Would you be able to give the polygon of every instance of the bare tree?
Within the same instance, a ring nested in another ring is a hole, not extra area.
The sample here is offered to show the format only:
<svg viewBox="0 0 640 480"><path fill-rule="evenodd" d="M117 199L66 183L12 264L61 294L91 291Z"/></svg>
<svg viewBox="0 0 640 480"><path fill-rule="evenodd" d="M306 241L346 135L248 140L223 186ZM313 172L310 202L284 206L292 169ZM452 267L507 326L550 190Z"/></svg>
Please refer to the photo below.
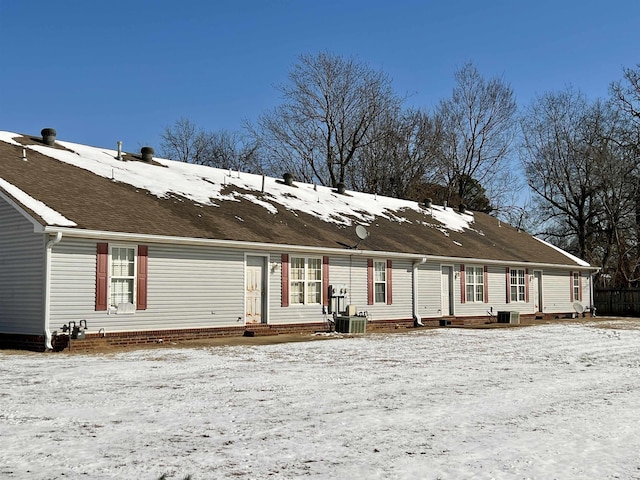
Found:
<svg viewBox="0 0 640 480"><path fill-rule="evenodd" d="M161 154L168 158L185 162L227 169L261 171L257 145L236 132L224 130L213 132L206 131L198 127L190 120L186 118L180 118L171 126L167 126L161 136Z"/></svg>
<svg viewBox="0 0 640 480"><path fill-rule="evenodd" d="M208 153L207 153L209 141L207 133L198 127L188 118L182 117L170 126L166 126L161 136L161 154L168 158L184 162L201 164L208 160Z"/></svg>
<svg viewBox="0 0 640 480"><path fill-rule="evenodd" d="M433 181L434 174L433 167L434 160L438 155L439 137L442 131L436 121L426 113L418 110L410 110L403 112L390 112L374 124L368 134L375 139L367 142L359 151L350 166L348 176L351 183L357 190L401 198L420 200L424 185Z"/></svg>
<svg viewBox="0 0 640 480"><path fill-rule="evenodd" d="M593 264L601 266L605 272L628 283L637 272L637 256L630 255L630 235L633 231L633 220L627 213L633 210L636 189L634 173L638 165L620 141L622 128L620 115L607 104L601 101L589 103L581 93L570 88L562 92L544 95L535 100L527 111L522 121L524 143L521 150L521 157L524 164L529 185L534 192L540 228L539 232L551 241Z"/></svg>
<svg viewBox="0 0 640 480"><path fill-rule="evenodd" d="M501 199L505 189L513 184L504 177L510 175L513 168L509 163L510 148L515 134L515 123L516 105L512 88L500 78L484 79L473 64L469 63L455 73L456 84L451 97L440 102L436 112L443 129L441 153L438 164L442 181L448 186L450 196L454 194L465 200L471 194L476 182L484 188L492 202Z"/></svg>
<svg viewBox="0 0 640 480"><path fill-rule="evenodd" d="M379 119L398 106L399 100L392 91L390 78L381 71L375 71L366 64L352 58L348 59L327 53L320 53L316 55L302 55L289 73L289 82L279 87L284 100L283 104L260 117L254 134L259 138L272 173L279 174L286 170L292 173L301 180L333 186L346 180L347 170L359 150L380 139L372 133L373 126Z"/></svg>
<svg viewBox="0 0 640 480"><path fill-rule="evenodd" d="M640 64L637 64L636 69L628 68L623 69L624 78L625 82L619 81L612 83L611 88L611 92L612 100L616 108L626 117L628 126L627 131L629 144L636 148L636 150L640 150Z"/></svg>

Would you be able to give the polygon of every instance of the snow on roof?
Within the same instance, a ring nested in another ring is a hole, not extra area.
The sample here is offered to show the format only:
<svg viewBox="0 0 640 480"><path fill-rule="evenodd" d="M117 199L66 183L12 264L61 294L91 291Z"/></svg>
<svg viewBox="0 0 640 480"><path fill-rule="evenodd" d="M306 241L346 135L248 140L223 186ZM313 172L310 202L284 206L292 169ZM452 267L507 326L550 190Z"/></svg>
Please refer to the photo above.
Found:
<svg viewBox="0 0 640 480"><path fill-rule="evenodd" d="M14 140L13 139L13 138L22 136L22 135L10 132L2 131L0 131L0 141L2 141L12 145L17 145L19 146L20 144Z"/></svg>
<svg viewBox="0 0 640 480"><path fill-rule="evenodd" d="M32 211L42 218L48 225L67 226L72 227L77 225L43 203L35 199L13 185L0 178L0 188L3 189L24 206Z"/></svg>
<svg viewBox="0 0 640 480"><path fill-rule="evenodd" d="M377 216L398 222L408 222L402 214L403 210L411 209L424 214L424 210L418 202L350 191L345 195L338 194L330 187L295 182L293 187L275 178L158 158L154 158L155 164L138 161L127 161L117 160L117 151L57 140L57 145L65 147L67 151L43 145L30 145L26 147L58 160L92 172L97 175L144 189L161 198L178 195L203 205L217 206L217 201L234 201L247 200L261 206L274 215L280 209L306 213L326 221L349 227L355 223L369 226ZM433 205L428 212L448 230L460 232L470 228L474 218L472 213L459 213L455 209ZM15 143L11 138L22 136L2 131L0 140ZM229 184L247 192L228 191Z"/></svg>
<svg viewBox="0 0 640 480"><path fill-rule="evenodd" d="M575 262L579 265L584 266L589 266L591 265L587 262L575 256L556 246L541 239L534 236L533 238L554 249L563 254Z"/></svg>

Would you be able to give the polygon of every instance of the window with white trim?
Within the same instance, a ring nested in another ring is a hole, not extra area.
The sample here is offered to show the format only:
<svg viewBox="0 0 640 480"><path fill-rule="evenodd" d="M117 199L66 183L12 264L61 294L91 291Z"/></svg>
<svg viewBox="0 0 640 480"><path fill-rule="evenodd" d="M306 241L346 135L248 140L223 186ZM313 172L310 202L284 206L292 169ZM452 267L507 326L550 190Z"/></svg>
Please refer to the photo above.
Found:
<svg viewBox="0 0 640 480"><path fill-rule="evenodd" d="M386 261L374 261L374 303L386 303L387 299L386 293L387 291L387 274L386 270L387 266Z"/></svg>
<svg viewBox="0 0 640 480"><path fill-rule="evenodd" d="M580 301L581 299L581 290L580 273L578 272L573 272L573 297L575 301Z"/></svg>
<svg viewBox="0 0 640 480"><path fill-rule="evenodd" d="M322 282L322 258L292 257L290 261L290 304L321 304Z"/></svg>
<svg viewBox="0 0 640 480"><path fill-rule="evenodd" d="M130 304L135 305L136 264L135 260L136 258L135 248L111 246L110 279L110 306L117 307L121 304Z"/></svg>
<svg viewBox="0 0 640 480"><path fill-rule="evenodd" d="M484 302L484 268L480 266L465 266L465 277L466 297L466 301L471 302Z"/></svg>
<svg viewBox="0 0 640 480"><path fill-rule="evenodd" d="M526 302L526 273L524 269L510 269L510 302Z"/></svg>

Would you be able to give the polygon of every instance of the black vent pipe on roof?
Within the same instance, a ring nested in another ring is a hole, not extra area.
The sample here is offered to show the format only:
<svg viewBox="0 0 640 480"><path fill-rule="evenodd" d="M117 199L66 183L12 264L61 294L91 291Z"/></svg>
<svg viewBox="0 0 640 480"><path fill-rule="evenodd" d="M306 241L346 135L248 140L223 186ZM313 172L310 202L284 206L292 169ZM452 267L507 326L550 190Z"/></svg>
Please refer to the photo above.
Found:
<svg viewBox="0 0 640 480"><path fill-rule="evenodd" d="M46 145L54 145L56 140L56 137L57 133L55 129L51 128L45 128L41 130L41 133L43 141Z"/></svg>
<svg viewBox="0 0 640 480"><path fill-rule="evenodd" d="M141 153L142 161L149 163L152 161L154 153L154 149L151 147L142 147L141 149Z"/></svg>
<svg viewBox="0 0 640 480"><path fill-rule="evenodd" d="M337 192L340 194L345 194L346 192L346 184L342 182L340 182L336 184Z"/></svg>
<svg viewBox="0 0 640 480"><path fill-rule="evenodd" d="M283 175L283 180L286 186L292 186L294 178L292 173L288 172L285 172Z"/></svg>

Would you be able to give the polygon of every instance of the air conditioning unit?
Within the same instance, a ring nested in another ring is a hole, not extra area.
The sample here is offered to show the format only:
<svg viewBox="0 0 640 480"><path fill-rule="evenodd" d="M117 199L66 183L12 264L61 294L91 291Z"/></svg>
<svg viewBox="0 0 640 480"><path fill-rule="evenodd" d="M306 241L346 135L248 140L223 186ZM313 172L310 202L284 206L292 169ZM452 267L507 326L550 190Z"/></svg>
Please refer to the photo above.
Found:
<svg viewBox="0 0 640 480"><path fill-rule="evenodd" d="M520 325L520 312L514 311L499 311L497 317L497 323L506 323L516 325Z"/></svg>

